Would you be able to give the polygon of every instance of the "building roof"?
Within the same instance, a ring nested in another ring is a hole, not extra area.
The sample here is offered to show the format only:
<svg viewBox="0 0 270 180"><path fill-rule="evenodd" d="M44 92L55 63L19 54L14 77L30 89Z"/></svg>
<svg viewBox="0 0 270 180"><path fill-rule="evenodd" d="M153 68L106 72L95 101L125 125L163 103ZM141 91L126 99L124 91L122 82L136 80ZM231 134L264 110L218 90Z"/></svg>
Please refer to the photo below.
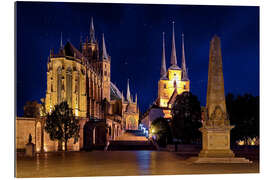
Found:
<svg viewBox="0 0 270 180"><path fill-rule="evenodd" d="M65 52L65 55L68 56L74 57L82 60L83 56L84 57L82 53L78 50L69 42L67 42L64 48Z"/></svg>
<svg viewBox="0 0 270 180"><path fill-rule="evenodd" d="M120 91L119 90L116 85L111 82L110 85L110 96L111 100L116 100L120 99L121 100L122 99L122 95Z"/></svg>
<svg viewBox="0 0 270 180"><path fill-rule="evenodd" d="M175 89L173 93L168 102L168 104L173 104L175 101L177 94L178 96L177 89Z"/></svg>

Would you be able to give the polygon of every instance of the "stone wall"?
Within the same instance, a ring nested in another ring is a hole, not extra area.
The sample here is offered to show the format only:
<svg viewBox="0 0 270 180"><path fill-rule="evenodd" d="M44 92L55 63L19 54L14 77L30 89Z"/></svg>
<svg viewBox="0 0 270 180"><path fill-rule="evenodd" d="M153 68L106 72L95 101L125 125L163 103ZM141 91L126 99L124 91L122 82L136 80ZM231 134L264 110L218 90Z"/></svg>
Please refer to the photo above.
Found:
<svg viewBox="0 0 270 180"><path fill-rule="evenodd" d="M16 120L16 149L24 149L26 144L28 143L29 134L33 135L32 136L32 141L35 145L36 139L35 127L36 119L34 118L29 118L17 117Z"/></svg>
<svg viewBox="0 0 270 180"><path fill-rule="evenodd" d="M35 145L35 151L39 153L42 149L42 143L44 143L43 146L43 150L46 152L57 151L58 149L58 143L59 142L50 140L49 134L45 132L45 131L39 118L31 118L17 117L16 120L16 149L24 149L26 144L28 143L29 134L33 135L32 136L32 141ZM71 151L79 151L80 149L80 140L75 144L74 145L74 140L73 138L68 141L68 150ZM44 139L44 141L42 141L42 136ZM64 143L63 146L61 147L64 147Z"/></svg>

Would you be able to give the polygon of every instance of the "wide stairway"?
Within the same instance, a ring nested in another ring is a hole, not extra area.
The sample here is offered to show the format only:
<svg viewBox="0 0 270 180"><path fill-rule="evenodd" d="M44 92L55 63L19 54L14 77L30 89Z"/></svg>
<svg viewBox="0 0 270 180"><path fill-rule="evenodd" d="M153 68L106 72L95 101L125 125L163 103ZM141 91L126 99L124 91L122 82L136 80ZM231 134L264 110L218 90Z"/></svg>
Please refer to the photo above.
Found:
<svg viewBox="0 0 270 180"><path fill-rule="evenodd" d="M116 138L116 140L111 140L109 143L108 147L106 147L106 150L109 151L115 151L120 150L118 151L125 150L156 150L156 148L152 143L151 141L146 138L140 130L127 130L123 135Z"/></svg>

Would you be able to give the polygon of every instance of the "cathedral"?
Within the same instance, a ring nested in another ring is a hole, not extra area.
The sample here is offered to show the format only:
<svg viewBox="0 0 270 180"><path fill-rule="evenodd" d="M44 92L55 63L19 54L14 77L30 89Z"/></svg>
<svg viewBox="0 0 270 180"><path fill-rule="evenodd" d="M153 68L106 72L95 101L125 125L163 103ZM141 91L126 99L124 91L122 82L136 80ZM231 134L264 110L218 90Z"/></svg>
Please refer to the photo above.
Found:
<svg viewBox="0 0 270 180"><path fill-rule="evenodd" d="M43 109L43 114L51 113L56 105L66 100L68 104L73 110L74 116L80 120L80 140L74 145L72 140L69 140L68 147L69 150L77 150L90 148L94 146L98 146L103 147L108 140L114 140L126 130L134 130L138 129L139 111L136 95L134 100L129 87L129 79L127 82L127 93L125 98L116 85L111 82L111 58L106 49L105 39L104 34L102 34L101 48L95 34L93 19L91 19L89 37L87 36L84 41L80 40L79 48L77 49L70 41L63 45L61 34L60 48L57 53L50 49L47 65L47 88ZM36 119L23 118L17 117L16 122L16 141L17 149L19 149L27 143L28 134L32 134L37 151L53 151L57 150L57 142L51 141L47 133L44 131L45 119L41 111L41 117ZM24 132L26 131L34 131L32 132Z"/></svg>
<svg viewBox="0 0 270 180"><path fill-rule="evenodd" d="M173 21L172 36L172 46L171 53L170 66L167 70L166 64L165 49L165 45L164 32L163 35L163 42L162 51L160 79L158 82L158 95L156 100L144 114L142 118L142 123L145 127L149 129L152 121L159 117L163 117L167 119L172 119L171 113L171 109L177 95L187 91L188 93L190 90L190 83L186 66L184 46L184 34L182 34L182 63L181 68L178 66L177 61L176 49L175 40L174 23Z"/></svg>

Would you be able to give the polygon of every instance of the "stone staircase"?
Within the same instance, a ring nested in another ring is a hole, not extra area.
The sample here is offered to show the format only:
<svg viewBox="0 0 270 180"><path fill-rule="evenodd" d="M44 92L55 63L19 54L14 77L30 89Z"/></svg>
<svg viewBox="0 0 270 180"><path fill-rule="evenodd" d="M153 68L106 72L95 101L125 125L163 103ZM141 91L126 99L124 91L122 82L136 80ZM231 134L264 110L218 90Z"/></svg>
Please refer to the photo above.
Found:
<svg viewBox="0 0 270 180"><path fill-rule="evenodd" d="M142 150L156 150L156 148L152 142L148 140L140 130L127 130L123 135L116 138L116 140L111 140L107 145L105 149L105 150L110 151L123 151Z"/></svg>

